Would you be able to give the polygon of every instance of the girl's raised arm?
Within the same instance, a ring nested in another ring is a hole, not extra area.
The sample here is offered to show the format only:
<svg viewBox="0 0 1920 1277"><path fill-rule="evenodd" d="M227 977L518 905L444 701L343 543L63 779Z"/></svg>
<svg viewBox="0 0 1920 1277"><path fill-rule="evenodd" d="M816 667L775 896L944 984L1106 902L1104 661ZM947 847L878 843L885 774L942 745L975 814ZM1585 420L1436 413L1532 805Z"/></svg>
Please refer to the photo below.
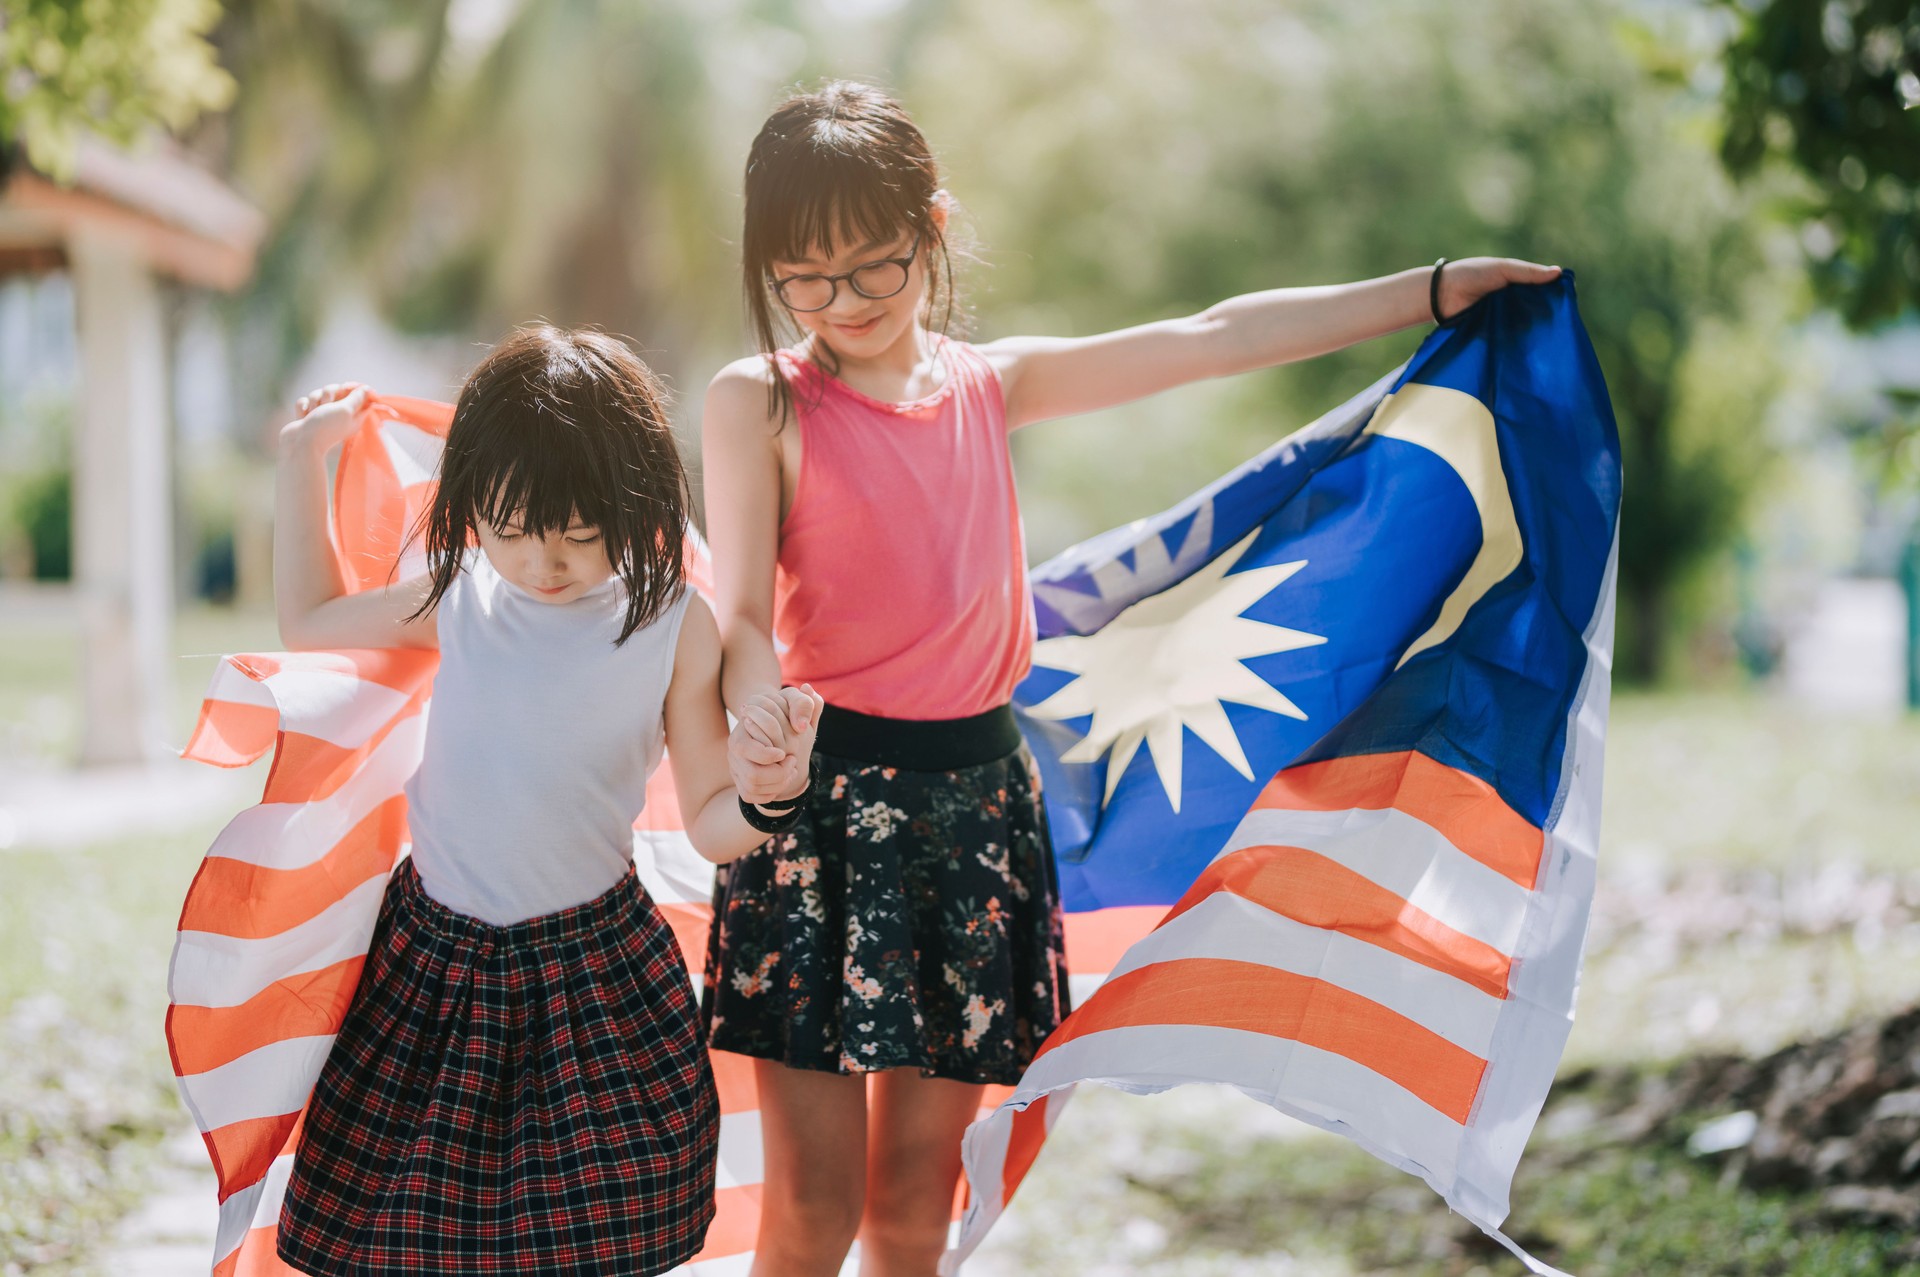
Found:
<svg viewBox="0 0 1920 1277"><path fill-rule="evenodd" d="M274 550L274 588L281 641L291 650L438 646L434 614L412 620L426 598L431 584L423 578L349 595L346 590L328 534L325 456L349 435L367 393L362 387L343 396L339 387L331 387L301 400L303 415L279 433Z"/></svg>
<svg viewBox="0 0 1920 1277"><path fill-rule="evenodd" d="M1430 291L1434 267L1423 267L1376 279L1335 286L1277 289L1230 298L1196 315L1080 338L1012 337L980 347L1001 375L1009 428L1114 406L1187 383L1305 359L1433 319ZM1556 278L1560 268L1501 258L1472 258L1446 264L1438 284L1439 311L1449 317L1508 283L1541 284Z"/></svg>
<svg viewBox="0 0 1920 1277"><path fill-rule="evenodd" d="M750 745L745 725L748 715L760 716L762 730L778 739L788 724L756 706L743 710L742 722L730 736L720 692L720 634L706 601L695 595L689 598L676 647L672 677L665 703L665 728L677 797L689 839L702 857L719 864L739 858L766 841L767 835L750 826L739 811L739 799L773 803L805 792L819 701L811 699L807 725L785 735L791 752L780 751L783 762L778 767L744 767L739 770L754 774L755 782L745 794L735 787L729 756Z"/></svg>
<svg viewBox="0 0 1920 1277"><path fill-rule="evenodd" d="M722 369L708 388L702 422L702 469L708 537L714 564L717 620L723 652L721 675L724 704L738 707L754 694L777 694L783 682L773 640L773 600L783 488L778 433L769 417L765 360L747 358ZM774 763L776 750L752 761Z"/></svg>

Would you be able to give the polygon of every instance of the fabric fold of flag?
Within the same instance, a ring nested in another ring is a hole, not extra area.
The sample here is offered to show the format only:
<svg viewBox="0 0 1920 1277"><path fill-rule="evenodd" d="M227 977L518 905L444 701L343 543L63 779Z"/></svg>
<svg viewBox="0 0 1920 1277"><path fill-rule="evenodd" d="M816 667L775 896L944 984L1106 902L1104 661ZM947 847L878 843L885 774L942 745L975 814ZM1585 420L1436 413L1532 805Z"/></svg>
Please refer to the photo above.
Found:
<svg viewBox="0 0 1920 1277"><path fill-rule="evenodd" d="M1045 1046L1007 1102L968 1131L964 1148L971 1204L942 1272L954 1273L1005 1209L1075 1085L1091 1081L1142 1094L1204 1081L1233 1087L1418 1176L1540 1274L1554 1272L1500 1234L1513 1173L1565 1045L1593 890L1612 635L1621 453L1603 379L1578 318L1571 272L1548 286L1503 289L1430 336L1406 366L1171 511L1077 546L1032 572L1041 639L1015 704L1044 776L1069 923L1111 915L1147 924Z"/></svg>

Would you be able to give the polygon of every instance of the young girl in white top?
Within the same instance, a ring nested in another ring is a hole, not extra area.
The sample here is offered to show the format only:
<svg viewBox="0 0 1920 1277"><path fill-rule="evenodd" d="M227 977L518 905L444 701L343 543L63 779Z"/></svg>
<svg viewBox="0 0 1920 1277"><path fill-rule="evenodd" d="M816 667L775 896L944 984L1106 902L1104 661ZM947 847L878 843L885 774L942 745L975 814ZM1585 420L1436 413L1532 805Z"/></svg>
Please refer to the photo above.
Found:
<svg viewBox="0 0 1920 1277"><path fill-rule="evenodd" d="M279 1256L300 1271L322 1274L536 1272L659 1274L696 1254L712 1218L719 1112L681 952L632 868L632 832L650 773L670 747L677 795L692 845L713 862L734 860L798 817L809 746L783 775L743 770L744 789L732 787L716 621L682 578L688 487L653 375L620 343L601 334L537 327L517 333L487 356L463 387L447 437L436 496L424 522L430 570L423 579L347 595L326 537L324 455L350 431L366 392L316 391L281 437L275 586L283 640L293 649L437 646L441 653L420 767L406 787L413 852L390 881L360 985L310 1102L281 1218ZM817 712L807 694L745 704L746 721Z"/></svg>

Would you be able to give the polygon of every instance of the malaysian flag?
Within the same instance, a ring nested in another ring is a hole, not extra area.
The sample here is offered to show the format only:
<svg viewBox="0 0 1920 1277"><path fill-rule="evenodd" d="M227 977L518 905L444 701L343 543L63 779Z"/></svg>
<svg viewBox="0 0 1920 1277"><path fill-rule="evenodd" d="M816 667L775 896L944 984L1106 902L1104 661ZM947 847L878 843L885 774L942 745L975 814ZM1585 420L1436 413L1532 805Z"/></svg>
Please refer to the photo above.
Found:
<svg viewBox="0 0 1920 1277"><path fill-rule="evenodd" d="M1042 770L1068 918L1150 921L1043 1047L1011 1098L965 1138L971 1201L950 1272L1003 1211L1074 1085L1090 1080L1145 1094L1195 1082L1220 1083L1355 1143L1429 1183L1456 1210L1501 1241L1511 1178L1567 1039L1594 879L1621 474L1618 441L1602 377L1577 315L1571 273L1551 284L1498 291L1428 339L1405 367L1175 509L1074 548L1032 572L1041 636L1016 704Z"/></svg>
<svg viewBox="0 0 1920 1277"><path fill-rule="evenodd" d="M1075 1083L1094 1080L1145 1092L1193 1082L1221 1082L1355 1142L1431 1183L1456 1209L1490 1232L1505 1218L1507 1186L1564 1044L1591 894L1608 671L1619 461L1612 416L1565 277L1549 286L1498 292L1430 339L1406 367L1173 511L1073 549L1033 573L1042 639L1019 708L1045 779L1065 902L1076 1010L1014 1090L996 1089L965 1142L969 1184L952 1270L1003 1212ZM274 1257L275 1226L304 1106L352 995L387 877L407 847L403 784L416 766L437 657L429 651L228 656L217 670L187 756L230 767L275 754L263 799L220 833L188 892L170 976L169 1040L180 1087L215 1162L222 1205L215 1274L290 1273ZM450 407L375 395L340 460L333 507L335 543L351 589L422 571L404 536L429 497ZM715 1053L722 1108L719 1207L695 1277L732 1277L749 1269L762 1175L757 1105L747 1060ZM713 873L684 837L667 759L634 834L640 872L700 981ZM696 540L689 573L703 590L709 573Z"/></svg>

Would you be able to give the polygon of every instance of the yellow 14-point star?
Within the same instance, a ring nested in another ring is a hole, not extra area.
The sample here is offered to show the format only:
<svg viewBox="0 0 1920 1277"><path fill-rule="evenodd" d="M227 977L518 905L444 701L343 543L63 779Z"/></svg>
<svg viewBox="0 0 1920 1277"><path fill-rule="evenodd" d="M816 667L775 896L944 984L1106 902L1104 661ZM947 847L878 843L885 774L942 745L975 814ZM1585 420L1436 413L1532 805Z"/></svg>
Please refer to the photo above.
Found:
<svg viewBox="0 0 1920 1277"><path fill-rule="evenodd" d="M1058 636L1036 644L1034 663L1079 676L1030 711L1056 721L1092 714L1086 736L1062 756L1066 762L1096 762L1109 750L1105 800L1109 802L1120 778L1144 740L1174 811L1182 806L1182 728L1188 728L1242 775L1253 780L1253 771L1223 706L1228 701L1304 720L1305 713L1241 661L1325 643L1324 637L1262 622L1240 615L1306 565L1304 560L1229 573L1258 535L1257 531L1173 587L1136 602L1091 636Z"/></svg>

